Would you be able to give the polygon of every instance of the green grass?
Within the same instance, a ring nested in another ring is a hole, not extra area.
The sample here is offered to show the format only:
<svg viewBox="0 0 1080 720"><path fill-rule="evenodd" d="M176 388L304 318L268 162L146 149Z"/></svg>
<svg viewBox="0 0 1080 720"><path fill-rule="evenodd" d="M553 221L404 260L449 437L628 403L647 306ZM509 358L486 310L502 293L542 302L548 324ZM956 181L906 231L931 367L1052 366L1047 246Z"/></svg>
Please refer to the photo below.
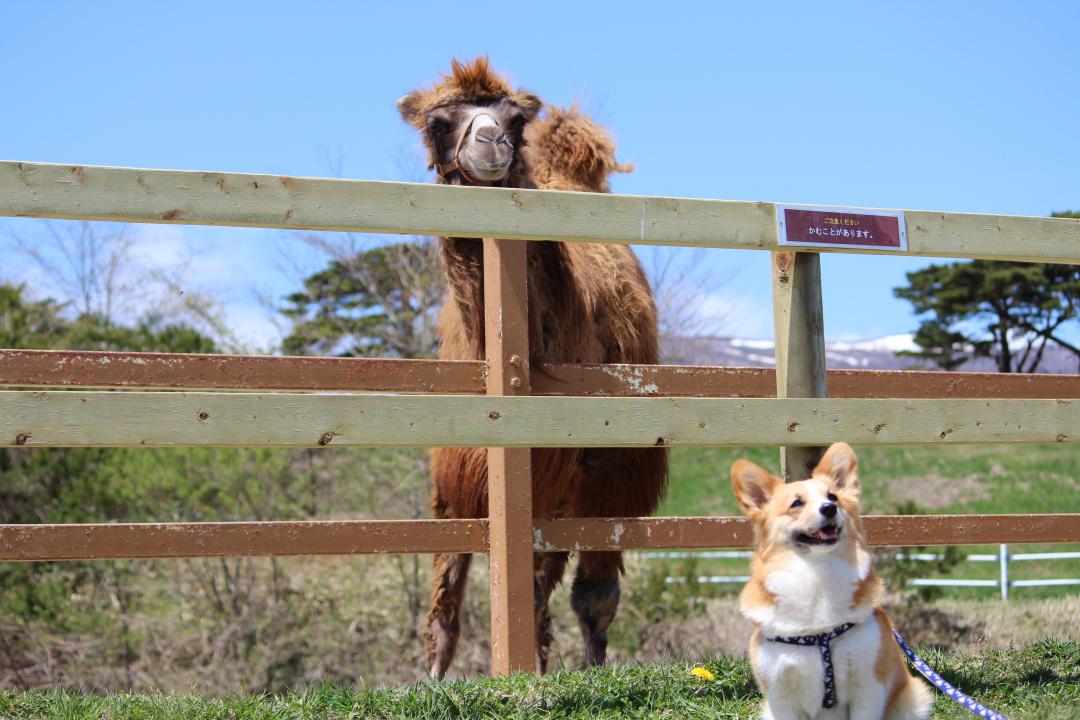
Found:
<svg viewBox="0 0 1080 720"><path fill-rule="evenodd" d="M1019 513L1080 512L1080 484L1076 479L1080 461L1080 444L1058 444L1052 445L974 446L958 445L857 447L863 493L864 512L890 513L899 498L912 500L933 513ZM668 492L658 514L678 516L739 513L730 485L730 467L739 458L749 459L776 473L778 469L778 454L776 448L676 448L671 451L671 478ZM966 486L956 487L957 480L966 480Z"/></svg>
<svg viewBox="0 0 1080 720"><path fill-rule="evenodd" d="M705 681L689 674L690 664L677 661L653 665L611 667L561 672L538 678L530 676L413 685L386 689L356 690L325 686L283 696L254 695L208 698L190 695L119 694L99 695L67 691L0 692L0 717L6 720L57 719L204 720L279 720L369 718L381 720L424 719L611 718L754 718L760 700L746 662L721 658L703 664L717 679ZM1080 643L1046 641L1018 650L971 657L929 651L923 656L952 683L1015 719L1080 718ZM933 718L963 718L971 715L938 694Z"/></svg>

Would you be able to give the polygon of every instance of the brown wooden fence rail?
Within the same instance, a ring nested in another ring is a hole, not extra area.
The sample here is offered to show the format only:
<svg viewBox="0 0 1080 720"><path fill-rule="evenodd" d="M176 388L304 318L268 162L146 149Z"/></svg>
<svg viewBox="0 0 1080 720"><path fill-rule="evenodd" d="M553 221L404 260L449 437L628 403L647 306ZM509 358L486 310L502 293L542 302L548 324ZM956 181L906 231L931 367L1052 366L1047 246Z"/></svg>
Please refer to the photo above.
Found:
<svg viewBox="0 0 1080 720"><path fill-rule="evenodd" d="M0 561L431 552L487 552L491 562L493 673L533 668L531 553L536 550L746 547L751 530L742 518L625 518L532 520L527 446L781 445L784 474L795 477L826 442L885 443L1076 442L1080 435L1080 376L918 372L824 371L819 252L878 252L835 245L793 249L779 244L774 204L191 172L0 162L0 216L496 237L485 242L486 305L490 343L486 362L0 350L0 386L23 389L0 391L0 447L205 445L209 446L470 445L489 447L490 519L128 524L0 525ZM564 364L543 375L528 372L523 248L520 239L762 249L772 251L777 369ZM1080 263L1080 221L906 211L907 255ZM866 517L868 538L873 545L1080 542L1080 514Z"/></svg>

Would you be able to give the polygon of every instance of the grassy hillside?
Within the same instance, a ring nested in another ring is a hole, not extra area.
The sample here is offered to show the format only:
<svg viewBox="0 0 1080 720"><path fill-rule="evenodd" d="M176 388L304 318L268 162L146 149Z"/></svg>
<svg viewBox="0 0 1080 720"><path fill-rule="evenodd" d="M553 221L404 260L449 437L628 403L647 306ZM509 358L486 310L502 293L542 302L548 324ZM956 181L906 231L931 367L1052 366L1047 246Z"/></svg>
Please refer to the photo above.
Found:
<svg viewBox="0 0 1080 720"><path fill-rule="evenodd" d="M424 683L388 689L357 690L324 686L281 696L248 695L208 699L193 695L90 695L61 691L0 694L0 716L9 720L115 718L146 720L260 720L305 718L395 720L558 718L562 720L660 718L667 720L709 718L754 718L760 701L746 662L720 658L701 664L715 676L709 681L690 674L691 664L678 662L561 672L539 678L527 676L442 683ZM1048 720L1080 717L1080 643L1048 641L1021 649L974 658L928 651L924 657L950 681L1016 720L1033 719ZM933 718L964 718L972 715L938 694Z"/></svg>
<svg viewBox="0 0 1080 720"><path fill-rule="evenodd" d="M927 514L1080 513L1080 445L1055 445L900 447L879 446L855 448L859 457L864 513L893 514L903 509ZM673 449L671 487L660 513L673 515L740 514L730 488L730 467L737 458L748 458L774 472L778 470L778 452L773 448ZM1021 562L1009 566L1011 579L1031 579L1053 577L1080 577L1080 560ZM973 579L995 579L999 573L997 564L964 562L951 571L951 576ZM745 561L712 561L699 563L697 571L709 574L745 574ZM1080 587L1016 588L1018 596L1035 598L1078 593ZM959 598L996 598L993 589L954 588L944 591L947 596ZM1009 552L1059 551L1080 549L1077 545L1013 545ZM997 553L998 546L964 546L962 553Z"/></svg>
<svg viewBox="0 0 1080 720"><path fill-rule="evenodd" d="M1058 444L1052 445L978 446L966 445L857 447L865 513L889 513L904 501L913 501L929 513L1003 513L1080 512L1080 444ZM659 513L669 515L739 514L730 486L730 467L736 459L747 458L774 472L778 471L778 453L775 448L672 449L671 488Z"/></svg>

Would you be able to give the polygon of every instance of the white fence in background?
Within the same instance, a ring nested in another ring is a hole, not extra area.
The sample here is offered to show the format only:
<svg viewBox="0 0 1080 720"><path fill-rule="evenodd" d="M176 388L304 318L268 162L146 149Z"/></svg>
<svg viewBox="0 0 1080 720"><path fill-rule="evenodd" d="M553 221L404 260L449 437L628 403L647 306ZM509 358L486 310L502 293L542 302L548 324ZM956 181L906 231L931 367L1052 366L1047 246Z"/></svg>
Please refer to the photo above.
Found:
<svg viewBox="0 0 1080 720"><path fill-rule="evenodd" d="M1007 545L1002 544L998 554L967 554L963 560L970 562L999 562L1000 571L998 579L917 578L907 581L910 586L967 587L999 588L1002 600L1008 600L1010 588L1057 586L1080 586L1080 578L1056 578L1025 580L1009 580L1009 565L1014 562L1072 559L1080 559L1080 551L1070 552L1009 553ZM749 559L752 553L748 551L708 551L686 552L646 552L638 555L648 560L677 559ZM743 584L751 578L747 575L700 575L695 580L700 584ZM928 553L896 553L896 559L931 562L941 560L943 555ZM685 576L670 576L665 579L666 584L681 584L688 581Z"/></svg>

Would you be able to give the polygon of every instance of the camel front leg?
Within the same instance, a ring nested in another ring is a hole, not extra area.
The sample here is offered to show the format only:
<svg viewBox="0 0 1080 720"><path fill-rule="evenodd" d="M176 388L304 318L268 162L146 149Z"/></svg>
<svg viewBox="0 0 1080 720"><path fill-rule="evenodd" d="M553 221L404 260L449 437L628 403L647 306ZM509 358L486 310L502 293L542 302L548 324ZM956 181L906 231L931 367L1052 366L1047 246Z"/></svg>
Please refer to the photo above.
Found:
<svg viewBox="0 0 1080 720"><path fill-rule="evenodd" d="M427 617L427 626L425 630L425 662L433 677L440 679L444 677L453 659L460 633L460 615L465 593L468 572L471 561L471 554L436 554L433 559L434 571L432 583L431 605Z"/></svg>
<svg viewBox="0 0 1080 720"><path fill-rule="evenodd" d="M538 553L534 555L536 630L538 668L541 675L547 672L551 645L554 639L551 616L549 610L549 600L554 589L561 580L568 558L568 553Z"/></svg>
<svg viewBox="0 0 1080 720"><path fill-rule="evenodd" d="M571 590L571 605L578 618L584 644L584 661L586 666L605 664L608 639L608 630L617 612L620 596L620 552L582 552Z"/></svg>

